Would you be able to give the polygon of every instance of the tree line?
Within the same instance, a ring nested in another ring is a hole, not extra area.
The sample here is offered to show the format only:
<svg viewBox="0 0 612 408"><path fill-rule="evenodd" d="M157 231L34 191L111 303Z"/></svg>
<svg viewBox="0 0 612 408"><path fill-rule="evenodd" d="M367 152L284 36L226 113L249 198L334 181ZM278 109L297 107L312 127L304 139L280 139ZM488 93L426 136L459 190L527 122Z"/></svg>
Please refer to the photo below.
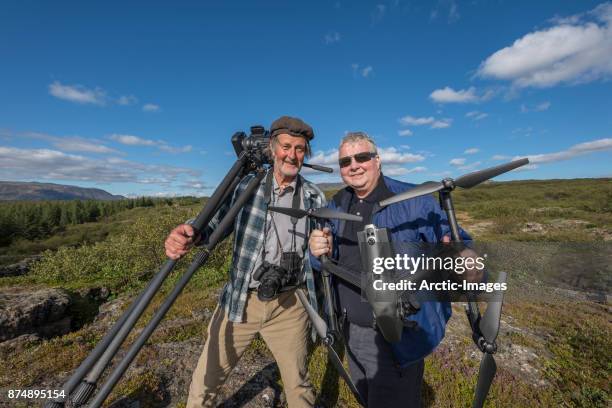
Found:
<svg viewBox="0 0 612 408"><path fill-rule="evenodd" d="M163 198L139 197L132 199L105 201L99 200L43 201L29 202L24 201L0 203L0 246L8 246L15 240L19 238L33 240L45 238L63 230L66 226L80 224L88 222L94 222L122 211L138 207L149 207L175 205L186 205L196 203L201 200L195 197Z"/></svg>

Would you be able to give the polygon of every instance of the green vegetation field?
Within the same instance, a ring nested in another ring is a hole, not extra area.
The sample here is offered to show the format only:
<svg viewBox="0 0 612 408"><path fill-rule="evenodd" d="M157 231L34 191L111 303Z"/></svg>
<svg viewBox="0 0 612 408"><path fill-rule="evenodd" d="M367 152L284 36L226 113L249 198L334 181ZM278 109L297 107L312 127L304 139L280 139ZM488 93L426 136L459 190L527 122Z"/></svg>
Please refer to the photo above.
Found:
<svg viewBox="0 0 612 408"><path fill-rule="evenodd" d="M516 289L504 307L502 330L499 338L498 373L487 402L488 407L531 407L536 406L611 407L612 361L612 331L609 305L579 298L554 295L551 290L535 285L528 277L518 274L509 281ZM0 287L22 286L51 286L65 288L75 293L90 288L103 286L111 290L111 298L135 296L164 262L163 240L172 227L195 215L200 205L193 203L187 205L159 206L126 210L95 223L77 225L38 243L22 242L25 254L37 248L51 248L26 276L0 279ZM461 225L479 241L521 243L533 248L542 243L594 243L609 251L612 244L612 179L581 179L492 183L456 193L455 202ZM445 341L426 361L424 396L425 407L470 407L480 356L470 339L461 310L457 304ZM0 388L34 388L55 372L71 372L95 345L104 333L86 324L73 333L28 346L19 352L0 356ZM190 318L195 304L200 308L214 308L218 291L225 280L231 244L227 241L218 247L209 263L196 274L166 319ZM311 377L318 391L324 389L320 402L325 406L358 407L345 385L327 371L326 351L320 346L313 346L310 367ZM160 380L150 375L137 375L123 380L108 401L123 395L140 396L146 406L154 404ZM149 344L199 339L206 325L206 320L154 333ZM191 254L177 266L162 292L168 292L190 261ZM265 345L257 340L252 347L253 351L267 353ZM518 363L524 355L528 356L528 368ZM83 322L87 322L90 314L83 312ZM153 303L160 304L161 295ZM528 255L537 259L537 252Z"/></svg>

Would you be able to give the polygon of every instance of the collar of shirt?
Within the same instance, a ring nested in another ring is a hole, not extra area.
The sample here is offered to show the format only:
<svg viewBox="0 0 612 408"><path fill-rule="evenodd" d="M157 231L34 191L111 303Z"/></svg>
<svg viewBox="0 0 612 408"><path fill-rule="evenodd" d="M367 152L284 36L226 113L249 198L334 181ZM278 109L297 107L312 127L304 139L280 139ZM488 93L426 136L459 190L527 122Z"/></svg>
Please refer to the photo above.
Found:
<svg viewBox="0 0 612 408"><path fill-rule="evenodd" d="M366 197L360 199L352 189L353 198L352 199L353 202L357 202L361 200L371 204L377 203L393 195L388 188L384 182L382 172L377 182L377 184L373 191Z"/></svg>
<svg viewBox="0 0 612 408"><path fill-rule="evenodd" d="M291 183L290 183L282 188L279 186L275 177L271 177L273 178L273 190L276 195L281 196L287 193L291 192L296 193L296 189L297 177L299 177L300 176L296 176Z"/></svg>

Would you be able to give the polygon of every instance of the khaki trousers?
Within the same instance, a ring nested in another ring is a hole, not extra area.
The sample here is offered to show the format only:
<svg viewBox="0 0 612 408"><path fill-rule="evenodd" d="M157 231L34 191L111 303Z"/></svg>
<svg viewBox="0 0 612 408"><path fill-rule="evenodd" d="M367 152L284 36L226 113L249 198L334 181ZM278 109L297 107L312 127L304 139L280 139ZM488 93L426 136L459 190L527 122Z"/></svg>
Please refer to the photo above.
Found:
<svg viewBox="0 0 612 408"><path fill-rule="evenodd" d="M315 399L313 388L308 378L307 365L307 344L309 335L308 316L294 290L281 293L277 299L270 301L260 301L254 292L248 293L243 323L233 323L228 320L223 309L217 306L208 328L208 336L192 377L187 404L187 408L206 407L214 406L215 400L221 387L229 374L258 332L274 356L279 368L287 401L290 408L313 407Z"/></svg>

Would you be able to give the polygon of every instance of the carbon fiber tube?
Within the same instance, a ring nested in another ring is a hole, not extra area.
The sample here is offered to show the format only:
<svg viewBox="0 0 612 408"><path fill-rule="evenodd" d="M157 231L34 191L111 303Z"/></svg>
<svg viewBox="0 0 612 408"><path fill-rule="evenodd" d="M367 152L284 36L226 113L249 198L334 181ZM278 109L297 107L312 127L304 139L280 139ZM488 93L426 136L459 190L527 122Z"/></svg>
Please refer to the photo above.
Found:
<svg viewBox="0 0 612 408"><path fill-rule="evenodd" d="M100 407L103 403L129 366L132 361L158 325L195 272L206 260L218 242L223 236L223 232L234 223L236 217L243 206L252 196L266 173L260 170L255 178L250 181L245 190L238 198L215 230L211 235L203 250L199 253L172 291L166 298L164 302L127 352L125 356L111 374L89 406L95 408Z"/></svg>
<svg viewBox="0 0 612 408"><path fill-rule="evenodd" d="M51 401L47 401L44 406L46 408L58 408L64 406L64 402L88 372L110 343L118 331L125 322L134 309L135 306L146 290L146 289L141 292L137 298L123 314L117 322L112 327L94 349L75 371L67 381L63 384L61 388L64 392L65 397L57 398Z"/></svg>
<svg viewBox="0 0 612 408"><path fill-rule="evenodd" d="M210 220L216 212L220 203L227 197L227 194L231 192L230 186L235 183L235 179L239 176L240 172L244 169L244 165L246 161L246 153L243 151L226 175L211 197L209 199L206 206L196 218L193 224L194 229L201 231L204 226L207 225Z"/></svg>
<svg viewBox="0 0 612 408"><path fill-rule="evenodd" d="M127 310L115 324L69 379L62 387L66 396L46 403L45 408L64 407L65 401L76 388L75 395L70 399L76 404L84 404L90 396L84 391L90 388L89 384L93 384L94 388L98 379L152 299L167 276L174 268L176 261L169 259ZM219 205L236 185L239 180L239 173L245 168L246 156L241 154L226 176L219 185L198 216L195 220L203 224L207 224L218 209ZM87 375L86 380L82 378Z"/></svg>

